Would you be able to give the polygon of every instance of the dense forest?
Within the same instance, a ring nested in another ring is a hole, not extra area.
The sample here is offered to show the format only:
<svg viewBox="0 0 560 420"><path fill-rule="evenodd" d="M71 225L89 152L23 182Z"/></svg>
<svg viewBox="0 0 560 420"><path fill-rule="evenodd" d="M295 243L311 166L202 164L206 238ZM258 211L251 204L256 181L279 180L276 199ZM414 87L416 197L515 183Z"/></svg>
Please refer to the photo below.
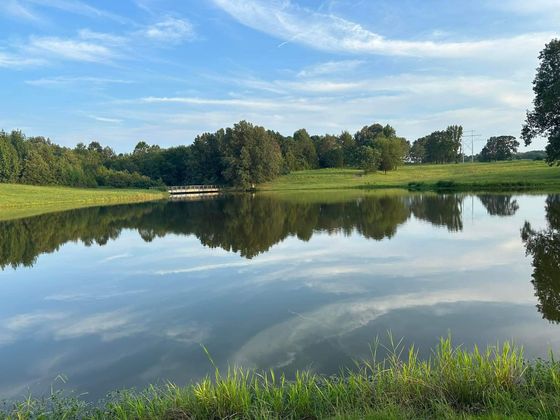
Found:
<svg viewBox="0 0 560 420"><path fill-rule="evenodd" d="M406 139L399 137L393 127L376 123L363 128L354 134L343 132L339 135L311 135L304 129L297 130L291 137L242 121L232 127L198 135L191 145L163 148L140 141L131 153L117 154L109 147L95 141L86 145L80 142L75 148L61 147L43 137L25 137L20 131L0 132L0 182L88 187L98 186L147 188L189 184L216 184L246 188L256 184L269 181L282 174L305 169L350 167L363 169L364 173L395 170L404 163L445 163L458 162L461 158L461 139L463 130L461 126L451 126L444 130L434 132L417 140L411 145ZM501 160L514 158L518 143L510 135L490 138L493 146L486 155L481 155L481 160Z"/></svg>
<svg viewBox="0 0 560 420"><path fill-rule="evenodd" d="M98 142L91 142L88 147L80 143L73 149L59 146L42 137L31 137L27 138L18 130L10 133L0 132L0 182L33 184L38 185L59 185L89 187L100 186L146 188L159 185L160 183L135 171L117 171L109 168L106 163L115 158L114 152L108 147L102 148Z"/></svg>

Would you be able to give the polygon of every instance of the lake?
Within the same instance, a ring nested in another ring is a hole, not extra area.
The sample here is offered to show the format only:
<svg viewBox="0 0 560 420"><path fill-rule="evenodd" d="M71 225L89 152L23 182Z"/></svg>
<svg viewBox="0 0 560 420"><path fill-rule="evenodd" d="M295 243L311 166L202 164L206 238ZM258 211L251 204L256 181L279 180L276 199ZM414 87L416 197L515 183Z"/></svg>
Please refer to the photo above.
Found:
<svg viewBox="0 0 560 420"><path fill-rule="evenodd" d="M438 338L451 334L455 343L471 347L509 339L524 346L526 358L546 357L550 349L560 355L560 196L520 194L416 194L399 191L291 193L287 194L228 195L199 199L80 209L0 223L0 399L48 392L50 387L72 389L94 400L113 390L169 381L184 384L214 372L203 345L220 368L236 365L284 372L289 377L302 368L330 375L368 355L376 337L388 344L388 332L405 346L415 343L422 357L428 357Z"/></svg>

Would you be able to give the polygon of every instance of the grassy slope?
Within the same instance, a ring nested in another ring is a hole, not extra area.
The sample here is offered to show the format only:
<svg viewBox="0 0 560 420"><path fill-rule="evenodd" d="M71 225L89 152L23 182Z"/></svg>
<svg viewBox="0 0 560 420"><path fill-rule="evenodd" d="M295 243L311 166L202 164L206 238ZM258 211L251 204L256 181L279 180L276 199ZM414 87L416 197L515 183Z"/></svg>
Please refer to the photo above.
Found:
<svg viewBox="0 0 560 420"><path fill-rule="evenodd" d="M130 203L161 199L165 197L164 193L158 191L114 189L87 189L63 187L39 186L34 186L14 184L0 184L0 220L5 220L13 218L28 216L54 211L68 210L68 209L98 205Z"/></svg>
<svg viewBox="0 0 560 420"><path fill-rule="evenodd" d="M55 395L45 400L31 398L11 406L0 407L0 417L23 419L31 418L156 419L235 419L281 418L294 419L339 418L532 418L557 418L560 411L560 362L537 361L529 364L523 360L521 350L506 344L481 351L452 347L450 339L441 341L430 360L421 362L413 349L399 357L403 349L397 344L391 345L392 353L384 362L365 361L355 370L329 378L307 373L298 374L295 381L287 381L269 372L260 373L232 368L225 376L216 371L216 376L185 387L170 385L160 388L152 388L140 394L122 392L110 401L95 408L78 399L73 400Z"/></svg>
<svg viewBox="0 0 560 420"><path fill-rule="evenodd" d="M513 161L511 162L451 164L439 165L407 165L386 174L379 172L363 176L362 171L353 169L325 169L293 172L269 183L258 186L260 190L280 191L286 190L327 189L409 187L409 183L422 183L421 188L430 189L435 189L437 181L453 181L457 189L474 190L520 188L527 188L545 190L560 190L560 167L551 167L540 161Z"/></svg>

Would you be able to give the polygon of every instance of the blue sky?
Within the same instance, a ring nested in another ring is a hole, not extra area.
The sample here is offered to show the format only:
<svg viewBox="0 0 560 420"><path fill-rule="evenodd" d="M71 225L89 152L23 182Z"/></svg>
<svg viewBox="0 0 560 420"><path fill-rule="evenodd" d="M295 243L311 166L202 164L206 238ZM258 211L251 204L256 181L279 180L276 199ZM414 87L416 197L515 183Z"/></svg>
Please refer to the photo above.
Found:
<svg viewBox="0 0 560 420"><path fill-rule="evenodd" d="M351 132L374 122L390 123L409 141L450 124L462 124L467 131L473 129L484 138L507 133L518 137L525 113L532 101L531 83L536 69L538 53L548 41L559 34L560 0L473 0L469 1L417 0L307 0L0 0L0 79L3 99L0 109L0 127L6 130L19 128L29 135L44 135L65 146L95 140L127 152L139 139L165 146L191 143L198 132L212 131L244 119L287 134L305 126L312 134ZM544 146L544 141L537 141L531 148ZM483 147L482 139L474 149Z"/></svg>

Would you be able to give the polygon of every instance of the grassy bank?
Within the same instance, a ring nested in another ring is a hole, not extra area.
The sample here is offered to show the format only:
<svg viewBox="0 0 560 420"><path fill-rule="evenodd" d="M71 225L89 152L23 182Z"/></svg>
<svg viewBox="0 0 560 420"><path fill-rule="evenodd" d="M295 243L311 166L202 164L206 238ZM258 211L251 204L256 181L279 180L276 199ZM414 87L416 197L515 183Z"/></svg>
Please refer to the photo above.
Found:
<svg viewBox="0 0 560 420"><path fill-rule="evenodd" d="M165 193L157 191L141 190L113 189L95 188L89 189L62 187L19 185L21 184L0 184L0 220L5 220L15 218L35 215L43 213L97 205L118 204L140 202L161 199L165 197Z"/></svg>
<svg viewBox="0 0 560 420"><path fill-rule="evenodd" d="M435 165L407 165L386 174L379 172L366 175L362 175L362 171L354 169L325 169L293 172L269 183L258 186L260 190L277 191L319 189L378 188L403 188L421 190L439 190L444 189L476 191L493 190L535 190L556 191L560 190L560 167L551 167L541 161L513 161L509 162L477 163Z"/></svg>
<svg viewBox="0 0 560 420"><path fill-rule="evenodd" d="M143 419L234 418L402 418L556 418L560 412L560 363L554 361L526 363L521 350L508 344L471 351L452 346L450 339L442 340L429 360L421 362L413 348L403 355L398 345L394 346L391 355L382 362L375 362L375 351L371 358L358 364L356 369L329 378L307 373L298 374L294 381L288 381L271 373L260 373L232 368L225 376L216 371L216 376L185 387L171 385L161 388L152 388L140 394L124 392L97 407L75 400L53 397L46 400L28 399L5 409L0 418L92 418Z"/></svg>

